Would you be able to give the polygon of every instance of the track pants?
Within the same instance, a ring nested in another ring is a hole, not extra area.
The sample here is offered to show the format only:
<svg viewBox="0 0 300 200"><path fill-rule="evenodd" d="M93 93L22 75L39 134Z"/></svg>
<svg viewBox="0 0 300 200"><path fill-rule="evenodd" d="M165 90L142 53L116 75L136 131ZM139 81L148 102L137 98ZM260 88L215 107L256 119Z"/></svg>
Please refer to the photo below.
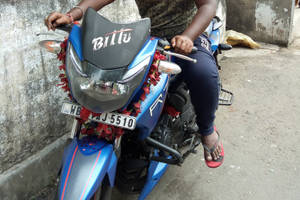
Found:
<svg viewBox="0 0 300 200"><path fill-rule="evenodd" d="M212 54L210 47L210 43L206 37L207 36L200 36L194 41L194 45L199 49L196 53L189 55L191 58L197 59L197 63L195 63L177 58L176 57L174 61L182 68L182 72L177 79L179 81L185 81L190 92L191 100L194 107L197 118L197 124L199 128L199 133L204 136L210 135L214 130L214 125L215 113L218 105L219 91L219 77L218 70L214 56Z"/></svg>

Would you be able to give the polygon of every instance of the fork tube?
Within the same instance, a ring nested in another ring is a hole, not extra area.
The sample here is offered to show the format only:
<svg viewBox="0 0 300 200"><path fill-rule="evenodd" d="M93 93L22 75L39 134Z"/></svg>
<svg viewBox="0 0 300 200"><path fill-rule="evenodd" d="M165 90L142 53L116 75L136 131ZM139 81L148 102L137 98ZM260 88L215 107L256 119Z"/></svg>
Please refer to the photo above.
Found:
<svg viewBox="0 0 300 200"><path fill-rule="evenodd" d="M77 134L78 131L80 127L80 124L78 120L74 118L74 119L70 135L71 140L72 139L74 139Z"/></svg>
<svg viewBox="0 0 300 200"><path fill-rule="evenodd" d="M117 158L119 158L121 154L121 144L122 136L120 136L120 137L115 139L114 144L114 150L116 154Z"/></svg>

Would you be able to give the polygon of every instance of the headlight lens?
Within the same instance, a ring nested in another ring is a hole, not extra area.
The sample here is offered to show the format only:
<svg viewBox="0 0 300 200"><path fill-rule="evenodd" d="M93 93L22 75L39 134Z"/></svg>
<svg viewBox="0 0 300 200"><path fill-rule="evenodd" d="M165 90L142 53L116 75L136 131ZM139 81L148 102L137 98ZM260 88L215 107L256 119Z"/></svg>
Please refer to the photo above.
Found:
<svg viewBox="0 0 300 200"><path fill-rule="evenodd" d="M80 84L80 89L84 92L91 96L93 96L94 95L97 99L97 94L104 95L111 95L118 96L123 95L127 93L129 89L128 85L124 84L121 84L109 81L106 82L101 80L96 82L95 80L88 80L87 82Z"/></svg>

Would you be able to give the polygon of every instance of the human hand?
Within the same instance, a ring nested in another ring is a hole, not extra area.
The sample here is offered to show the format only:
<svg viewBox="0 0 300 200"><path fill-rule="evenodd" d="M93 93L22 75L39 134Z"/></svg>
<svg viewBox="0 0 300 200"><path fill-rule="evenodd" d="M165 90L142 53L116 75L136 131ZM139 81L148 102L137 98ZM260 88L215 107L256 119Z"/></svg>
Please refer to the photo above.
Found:
<svg viewBox="0 0 300 200"><path fill-rule="evenodd" d="M176 35L171 41L172 46L175 50L175 52L187 55L190 54L194 45L193 41L187 36L183 35Z"/></svg>
<svg viewBox="0 0 300 200"><path fill-rule="evenodd" d="M61 25L64 25L73 23L73 20L71 15L64 14L56 12L52 12L45 20L45 25L47 26L48 30L55 30L55 28Z"/></svg>

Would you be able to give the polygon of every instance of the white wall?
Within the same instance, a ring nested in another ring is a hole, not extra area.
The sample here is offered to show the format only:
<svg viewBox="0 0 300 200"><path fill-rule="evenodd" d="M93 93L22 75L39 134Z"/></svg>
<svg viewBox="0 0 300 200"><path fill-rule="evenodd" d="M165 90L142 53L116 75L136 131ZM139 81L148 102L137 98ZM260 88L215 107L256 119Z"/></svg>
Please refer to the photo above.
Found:
<svg viewBox="0 0 300 200"><path fill-rule="evenodd" d="M252 37L256 40L264 42L278 44L283 45L287 45L291 42L292 38L292 25L294 9L294 0L272 0L274 1L266 0L241 0L238 2L235 0L227 0L228 20L228 27L237 31L247 34Z"/></svg>

